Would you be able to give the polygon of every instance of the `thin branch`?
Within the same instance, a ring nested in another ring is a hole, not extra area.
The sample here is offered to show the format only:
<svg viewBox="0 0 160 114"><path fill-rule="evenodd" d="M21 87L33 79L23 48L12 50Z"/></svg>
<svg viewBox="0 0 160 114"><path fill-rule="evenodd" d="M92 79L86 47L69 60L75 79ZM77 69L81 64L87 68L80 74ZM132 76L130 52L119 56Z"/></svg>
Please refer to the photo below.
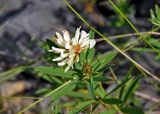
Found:
<svg viewBox="0 0 160 114"><path fill-rule="evenodd" d="M149 100L153 102L158 103L160 102L160 99L154 97L147 94L136 91L135 94L136 95L145 99Z"/></svg>
<svg viewBox="0 0 160 114"><path fill-rule="evenodd" d="M146 32L134 33L125 34L112 36L108 36L109 39L117 39L126 37L137 36L140 34L143 35L147 34L148 35L155 35L160 36L160 33L159 32L155 32L150 31ZM96 39L96 42L100 42L106 40L103 38L100 38Z"/></svg>

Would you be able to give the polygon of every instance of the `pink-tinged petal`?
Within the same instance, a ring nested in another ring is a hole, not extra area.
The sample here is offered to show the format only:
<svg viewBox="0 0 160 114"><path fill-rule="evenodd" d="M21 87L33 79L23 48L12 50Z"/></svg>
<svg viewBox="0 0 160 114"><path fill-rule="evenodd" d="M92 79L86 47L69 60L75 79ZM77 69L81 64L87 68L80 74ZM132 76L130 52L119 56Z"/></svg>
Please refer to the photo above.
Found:
<svg viewBox="0 0 160 114"><path fill-rule="evenodd" d="M66 43L65 45L65 49L71 49L73 47L69 44L71 43Z"/></svg>
<svg viewBox="0 0 160 114"><path fill-rule="evenodd" d="M88 35L83 29L81 32L81 36L79 40L79 44L81 44L83 41L83 39L88 37Z"/></svg>
<svg viewBox="0 0 160 114"><path fill-rule="evenodd" d="M66 64L66 60L63 61L58 63L58 66L64 66Z"/></svg>
<svg viewBox="0 0 160 114"><path fill-rule="evenodd" d="M57 53L61 53L65 51L64 49L58 48L52 46L52 48L53 52Z"/></svg>
<svg viewBox="0 0 160 114"><path fill-rule="evenodd" d="M93 48L95 46L96 42L93 38L91 41L90 39L90 48Z"/></svg>
<svg viewBox="0 0 160 114"><path fill-rule="evenodd" d="M63 33L63 37L65 41L66 42L70 42L71 38L70 40L70 36L67 30L64 30Z"/></svg>
<svg viewBox="0 0 160 114"><path fill-rule="evenodd" d="M60 61L64 59L62 57L58 57L54 59L51 60L54 61Z"/></svg>

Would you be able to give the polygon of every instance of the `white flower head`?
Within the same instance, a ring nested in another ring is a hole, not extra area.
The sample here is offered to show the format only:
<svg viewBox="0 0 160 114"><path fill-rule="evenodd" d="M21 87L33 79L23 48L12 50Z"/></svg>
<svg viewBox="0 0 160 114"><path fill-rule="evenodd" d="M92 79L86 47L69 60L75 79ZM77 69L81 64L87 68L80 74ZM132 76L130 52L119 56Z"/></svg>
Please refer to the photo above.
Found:
<svg viewBox="0 0 160 114"><path fill-rule="evenodd" d="M86 49L89 48L93 48L95 46L96 42L94 39L90 39L89 37L89 33L86 33L84 30L80 31L81 26L80 28L79 26L79 28L77 28L75 35L71 40L71 38L67 30L63 30L62 32L63 34L63 38L62 35L60 33L56 32L56 36L57 36L55 39L55 43L60 46L60 48L52 47L52 49L48 51L58 53L60 54L60 56L54 59L51 60L53 61L58 61L58 66L62 66L67 65L66 69L65 70L66 73L72 66L73 69L73 64L79 61L79 57L81 52Z"/></svg>

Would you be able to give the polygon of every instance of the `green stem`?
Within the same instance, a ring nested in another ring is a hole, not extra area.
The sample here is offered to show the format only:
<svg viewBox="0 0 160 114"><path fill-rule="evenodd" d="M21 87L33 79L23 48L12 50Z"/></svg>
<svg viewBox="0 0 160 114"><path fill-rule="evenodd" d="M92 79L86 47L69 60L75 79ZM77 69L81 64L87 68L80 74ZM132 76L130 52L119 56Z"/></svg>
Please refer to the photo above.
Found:
<svg viewBox="0 0 160 114"><path fill-rule="evenodd" d="M38 103L42 101L51 95L59 90L65 86L69 84L73 81L77 79L76 77L74 78L72 79L74 80L70 80L65 83L54 90L45 95L43 98L41 98L30 105L25 108L16 114L21 114L32 107Z"/></svg>
<svg viewBox="0 0 160 114"><path fill-rule="evenodd" d="M120 49L113 43L105 36L101 33L95 29L91 26L90 25L77 11L73 9L71 5L65 0L64 1L67 5L80 19L92 30L99 35L105 39L108 43L109 44L116 50L124 56L134 64L144 75L144 72L151 76L154 80L155 78L155 80L160 82L160 79L156 76L147 70L139 64L125 53Z"/></svg>

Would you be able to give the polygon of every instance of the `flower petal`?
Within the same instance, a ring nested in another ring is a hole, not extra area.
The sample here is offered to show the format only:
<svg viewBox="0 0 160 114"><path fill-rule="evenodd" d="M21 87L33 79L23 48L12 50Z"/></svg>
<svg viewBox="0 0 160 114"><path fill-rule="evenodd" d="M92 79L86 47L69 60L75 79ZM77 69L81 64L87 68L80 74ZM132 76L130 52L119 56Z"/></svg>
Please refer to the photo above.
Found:
<svg viewBox="0 0 160 114"><path fill-rule="evenodd" d="M90 43L90 39L86 39L88 38L84 39L82 44L81 47L83 48L85 48L83 47L88 48Z"/></svg>
<svg viewBox="0 0 160 114"><path fill-rule="evenodd" d="M66 72L72 67L73 69L73 65L72 61L70 61L67 67L66 67L64 72Z"/></svg>
<svg viewBox="0 0 160 114"><path fill-rule="evenodd" d="M93 48L95 46L96 42L93 38L91 41L90 39L90 48Z"/></svg>
<svg viewBox="0 0 160 114"><path fill-rule="evenodd" d="M64 73L65 71L65 73L69 70L71 66L69 64L65 69Z"/></svg>
<svg viewBox="0 0 160 114"><path fill-rule="evenodd" d="M51 60L54 61L60 61L64 58L61 57L57 57L57 58Z"/></svg>
<svg viewBox="0 0 160 114"><path fill-rule="evenodd" d="M88 35L83 29L81 32L81 36L79 40L79 44L81 44L83 41L83 39L88 37Z"/></svg>
<svg viewBox="0 0 160 114"><path fill-rule="evenodd" d="M61 53L65 51L65 49L57 48L52 46L52 51L54 51L56 53ZM49 51L51 51L50 49Z"/></svg>
<svg viewBox="0 0 160 114"><path fill-rule="evenodd" d="M63 35L65 42L70 42L70 36L67 30L64 30L63 33Z"/></svg>
<svg viewBox="0 0 160 114"><path fill-rule="evenodd" d="M73 42L73 46L74 45L78 44L78 42L80 34L80 29L82 27L77 28L75 35L72 42Z"/></svg>
<svg viewBox="0 0 160 114"><path fill-rule="evenodd" d="M61 55L59 55L63 58L66 58L69 54L70 53L61 53Z"/></svg>
<svg viewBox="0 0 160 114"><path fill-rule="evenodd" d="M64 66L66 64L66 60L63 61L58 63L58 66Z"/></svg>
<svg viewBox="0 0 160 114"><path fill-rule="evenodd" d="M69 44L71 43L66 43L65 46L66 49L71 49L73 47Z"/></svg>
<svg viewBox="0 0 160 114"><path fill-rule="evenodd" d="M64 42L64 41L61 35L59 34L61 33L56 32L57 38L57 43L62 46L63 46Z"/></svg>
<svg viewBox="0 0 160 114"><path fill-rule="evenodd" d="M79 62L79 55L76 55L75 57L75 61L78 62Z"/></svg>

